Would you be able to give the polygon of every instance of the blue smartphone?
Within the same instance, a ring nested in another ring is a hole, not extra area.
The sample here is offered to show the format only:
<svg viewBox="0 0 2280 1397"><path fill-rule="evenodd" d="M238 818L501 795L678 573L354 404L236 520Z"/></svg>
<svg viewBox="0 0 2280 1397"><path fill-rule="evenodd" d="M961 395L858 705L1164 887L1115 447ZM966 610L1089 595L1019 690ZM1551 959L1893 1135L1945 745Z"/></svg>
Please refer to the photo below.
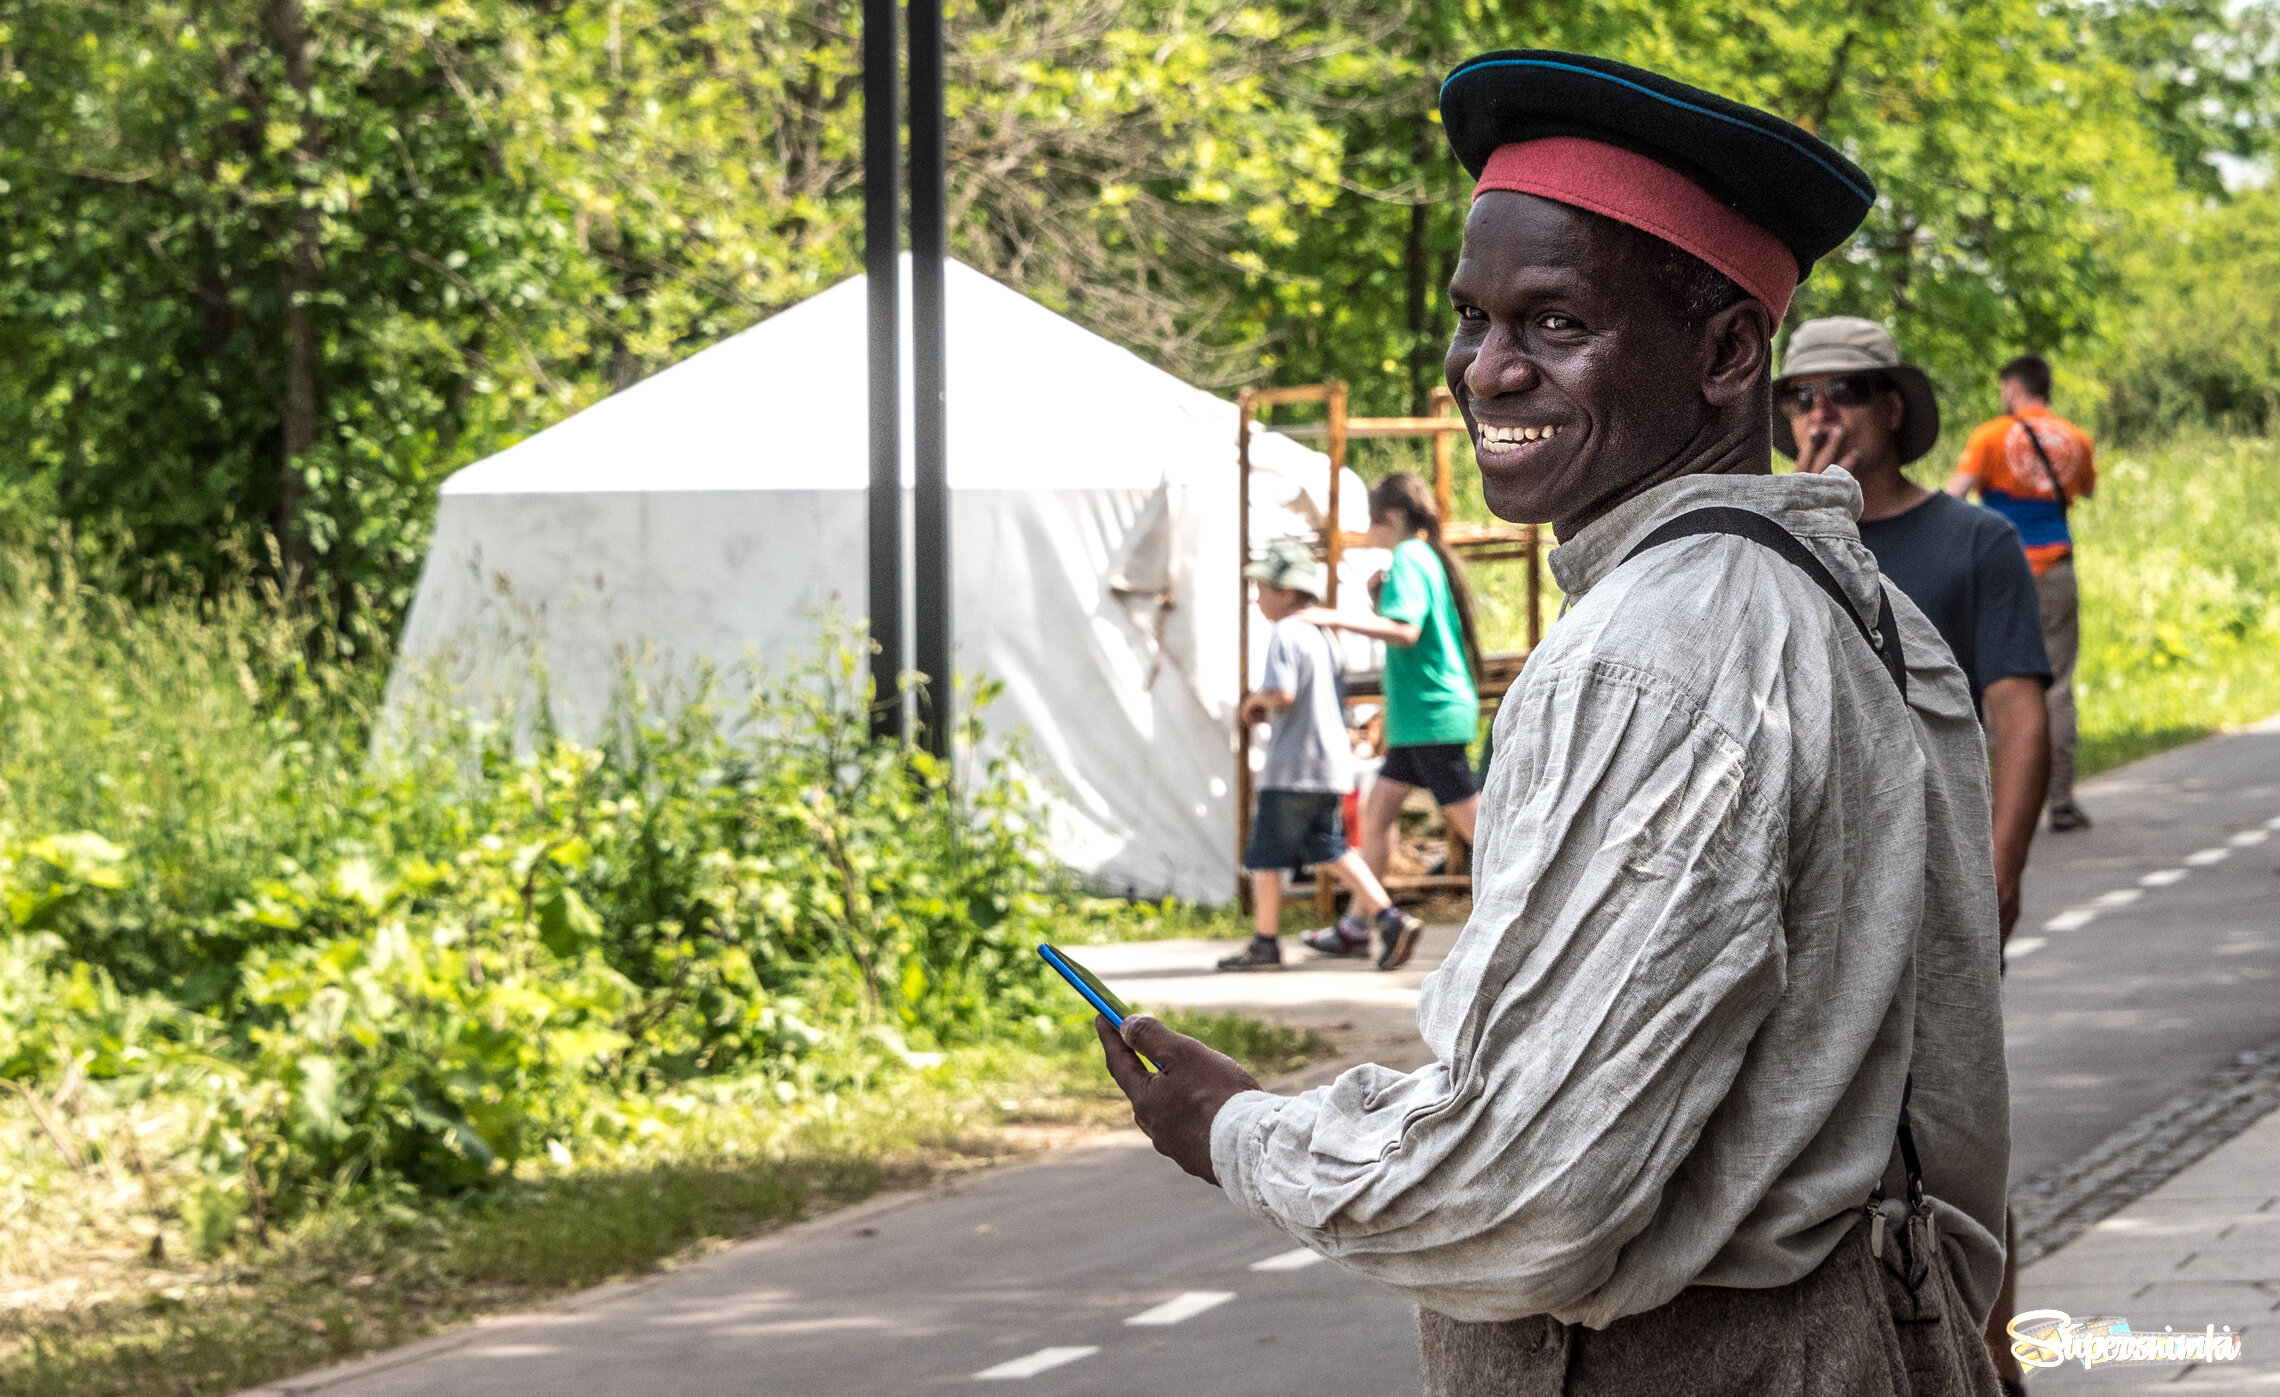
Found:
<svg viewBox="0 0 2280 1397"><path fill-rule="evenodd" d="M1038 954L1102 1015L1108 1018L1113 1026L1120 1028L1131 1011L1099 978L1049 943L1042 943L1037 948Z"/></svg>

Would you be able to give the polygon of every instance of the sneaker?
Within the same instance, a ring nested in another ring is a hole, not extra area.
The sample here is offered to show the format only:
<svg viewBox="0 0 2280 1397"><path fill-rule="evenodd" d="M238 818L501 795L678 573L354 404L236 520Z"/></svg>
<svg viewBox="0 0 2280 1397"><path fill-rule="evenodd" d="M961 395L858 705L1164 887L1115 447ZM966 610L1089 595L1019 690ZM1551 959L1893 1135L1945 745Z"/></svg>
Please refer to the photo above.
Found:
<svg viewBox="0 0 2280 1397"><path fill-rule="evenodd" d="M1394 907L1389 907L1376 918L1383 949L1377 961L1377 969L1388 971L1404 966L1412 956L1423 927L1421 920Z"/></svg>
<svg viewBox="0 0 2280 1397"><path fill-rule="evenodd" d="M1223 971L1277 970L1284 967L1279 941L1255 936L1244 950L1217 961L1216 970Z"/></svg>
<svg viewBox="0 0 2280 1397"><path fill-rule="evenodd" d="M1332 926L1308 931L1301 936L1302 944L1321 954L1334 957L1361 958L1369 955L1370 933L1367 923L1349 913Z"/></svg>
<svg viewBox="0 0 2280 1397"><path fill-rule="evenodd" d="M2089 828L2093 825L2090 817L2077 804L2069 803L2053 807L2049 812L2049 828L2053 833L2070 832Z"/></svg>

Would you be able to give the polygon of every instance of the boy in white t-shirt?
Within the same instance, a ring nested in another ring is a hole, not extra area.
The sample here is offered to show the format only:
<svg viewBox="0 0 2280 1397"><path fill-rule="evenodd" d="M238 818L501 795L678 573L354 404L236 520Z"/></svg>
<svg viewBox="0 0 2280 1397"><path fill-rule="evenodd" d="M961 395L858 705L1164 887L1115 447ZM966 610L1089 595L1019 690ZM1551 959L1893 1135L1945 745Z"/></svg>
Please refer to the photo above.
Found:
<svg viewBox="0 0 2280 1397"><path fill-rule="evenodd" d="M1244 699L1239 721L1272 723L1244 865L1250 875L1257 932L1246 949L1217 963L1220 970L1280 969L1283 961L1279 939L1284 870L1311 867L1327 870L1352 892L1352 907L1337 928L1345 935L1308 939L1316 948L1358 946L1355 955L1367 956L1373 922L1389 944L1413 943L1420 923L1395 907L1361 855L1347 844L1341 803L1354 784L1354 760L1345 721L1337 656L1325 631L1293 614L1322 600L1328 570L1301 540L1278 540L1244 574L1256 583L1261 612L1273 624L1260 688Z"/></svg>

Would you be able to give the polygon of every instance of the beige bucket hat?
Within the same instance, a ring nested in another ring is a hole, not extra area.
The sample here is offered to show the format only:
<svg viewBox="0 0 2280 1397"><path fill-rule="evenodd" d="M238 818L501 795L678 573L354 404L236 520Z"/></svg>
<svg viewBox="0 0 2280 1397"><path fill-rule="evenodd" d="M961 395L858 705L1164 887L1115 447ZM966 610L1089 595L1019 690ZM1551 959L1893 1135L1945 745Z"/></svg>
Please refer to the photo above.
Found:
<svg viewBox="0 0 2280 1397"><path fill-rule="evenodd" d="M1775 385L1793 377L1821 374L1877 373L1890 380L1903 398L1905 410L1898 434L1899 458L1904 465L1926 455L1939 437L1940 415L1934 390L1921 368L1901 362L1894 340L1882 326L1861 317L1838 316L1807 320L1792 333ZM1776 408L1771 423L1773 444L1783 455L1795 460L1799 452L1788 417Z"/></svg>

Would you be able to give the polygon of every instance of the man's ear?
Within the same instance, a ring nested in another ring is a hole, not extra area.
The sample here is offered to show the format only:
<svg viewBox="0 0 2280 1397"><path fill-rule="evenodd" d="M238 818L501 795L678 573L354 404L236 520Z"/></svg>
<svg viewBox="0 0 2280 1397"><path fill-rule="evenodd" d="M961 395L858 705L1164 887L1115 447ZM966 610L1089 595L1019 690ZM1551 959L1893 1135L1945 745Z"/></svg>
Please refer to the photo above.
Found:
<svg viewBox="0 0 2280 1397"><path fill-rule="evenodd" d="M1723 408L1737 402L1768 376L1771 359L1771 345L1775 328L1770 311L1761 301L1747 297L1709 317L1701 332L1707 355L1701 392L1713 407Z"/></svg>

